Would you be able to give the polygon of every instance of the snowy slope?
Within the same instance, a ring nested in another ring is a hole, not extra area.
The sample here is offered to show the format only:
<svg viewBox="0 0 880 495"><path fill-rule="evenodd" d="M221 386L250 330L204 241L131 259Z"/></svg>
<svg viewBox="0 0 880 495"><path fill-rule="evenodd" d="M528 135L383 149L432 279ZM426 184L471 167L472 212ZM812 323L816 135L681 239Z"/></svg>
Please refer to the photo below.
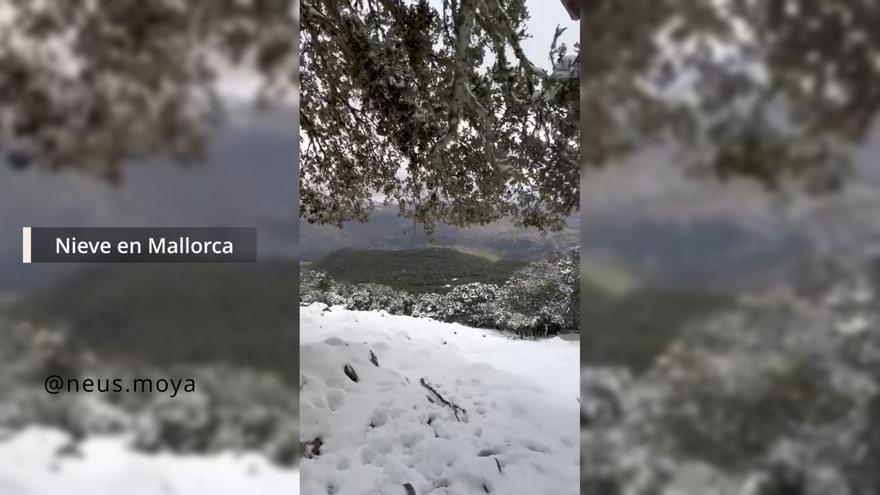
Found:
<svg viewBox="0 0 880 495"><path fill-rule="evenodd" d="M298 495L299 477L296 471L277 468L261 457L254 455L239 456L228 454L209 456L148 455L131 451L124 438L114 437L88 440L66 455L58 455L69 449L70 441L67 435L54 430L30 428L0 441L0 495L205 495L239 495L246 494L275 495Z"/></svg>
<svg viewBox="0 0 880 495"><path fill-rule="evenodd" d="M442 494L564 495L579 493L579 344L559 339L538 342L512 340L494 332L411 317L387 315L383 312L357 312L315 304L301 309L301 353L300 436L316 455L301 461L302 493L306 495L407 495L407 483L417 495ZM342 370L349 364L359 379L355 382ZM371 352L375 355L378 366L370 362ZM461 407L457 411L443 401Z"/></svg>

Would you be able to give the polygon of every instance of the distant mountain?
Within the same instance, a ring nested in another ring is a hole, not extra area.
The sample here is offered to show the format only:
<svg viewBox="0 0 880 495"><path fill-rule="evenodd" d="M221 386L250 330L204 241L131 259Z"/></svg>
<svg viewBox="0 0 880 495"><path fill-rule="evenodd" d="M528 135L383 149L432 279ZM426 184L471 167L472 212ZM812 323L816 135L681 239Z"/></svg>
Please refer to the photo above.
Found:
<svg viewBox="0 0 880 495"><path fill-rule="evenodd" d="M504 219L487 225L462 228L439 224L432 240L428 239L420 228L415 227L410 220L399 217L395 208L378 208L366 223L350 222L341 227L316 225L300 221L300 255L304 261L315 261L339 249L409 249L448 246L465 247L491 253L502 258L522 260L536 259L554 250L575 246L579 241L579 215L569 217L565 229L555 232L542 233L534 229L523 229Z"/></svg>
<svg viewBox="0 0 880 495"><path fill-rule="evenodd" d="M415 293L432 292L445 293L453 286L471 282L479 282L501 284L508 279L513 272L525 265L523 261L504 259L493 260L484 255L472 254L451 248L420 248L397 250L371 250L343 249L332 252L310 266L325 270L334 280L356 283L378 283Z"/></svg>
<svg viewBox="0 0 880 495"><path fill-rule="evenodd" d="M614 292L626 292L642 284L681 290L736 290L759 286L788 277L796 265L795 260L811 255L810 234L794 225L764 220L756 222L731 214L713 214L682 219L665 211L634 205L587 211L583 212L585 222L582 242L580 238L579 215L571 218L566 229L544 235L535 231L520 229L507 222L465 229L441 225L431 243L405 219L399 218L394 209L381 209L375 212L368 223L350 223L341 228L311 225L301 221L300 252L303 260L315 262L341 249L384 251L421 249L435 247L453 247L496 258L532 261L554 250L583 243L583 276Z"/></svg>

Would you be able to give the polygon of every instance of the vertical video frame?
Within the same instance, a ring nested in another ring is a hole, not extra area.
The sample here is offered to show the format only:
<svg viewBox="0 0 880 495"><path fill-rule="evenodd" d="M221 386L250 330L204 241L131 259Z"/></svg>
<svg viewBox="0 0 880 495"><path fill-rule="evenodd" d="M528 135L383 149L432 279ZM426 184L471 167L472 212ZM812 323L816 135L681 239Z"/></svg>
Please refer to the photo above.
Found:
<svg viewBox="0 0 880 495"><path fill-rule="evenodd" d="M505 495L576 494L580 490L579 195L579 26L574 2L526 0L489 1L303 0L301 9L300 120L300 395L301 489L303 494L501 494Z"/></svg>

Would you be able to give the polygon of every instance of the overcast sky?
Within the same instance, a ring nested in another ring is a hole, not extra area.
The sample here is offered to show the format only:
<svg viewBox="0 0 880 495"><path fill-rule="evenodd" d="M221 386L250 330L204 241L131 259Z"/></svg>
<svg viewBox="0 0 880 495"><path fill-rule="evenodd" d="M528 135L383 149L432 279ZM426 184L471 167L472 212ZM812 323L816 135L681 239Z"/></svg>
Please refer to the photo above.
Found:
<svg viewBox="0 0 880 495"><path fill-rule="evenodd" d="M523 48L529 59L545 68L550 68L549 53L556 27L560 26L567 29L560 38L560 42L569 45L571 52L575 43L579 42L579 21L572 21L561 2L557 0L527 0L527 4L531 17L528 27L528 31L532 38L523 43Z"/></svg>

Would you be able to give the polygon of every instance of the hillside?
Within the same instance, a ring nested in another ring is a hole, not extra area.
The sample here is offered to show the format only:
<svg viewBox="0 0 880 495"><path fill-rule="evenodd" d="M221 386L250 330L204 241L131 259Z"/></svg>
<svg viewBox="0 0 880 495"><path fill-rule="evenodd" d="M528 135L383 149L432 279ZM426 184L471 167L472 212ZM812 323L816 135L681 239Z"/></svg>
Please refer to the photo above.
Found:
<svg viewBox="0 0 880 495"><path fill-rule="evenodd" d="M466 253L459 249L449 248L424 248L420 249L390 250L365 250L345 249L334 251L311 266L323 269L335 280L354 283L377 283L413 293L435 292L444 294L453 286L473 282L501 284L508 279L513 272L524 266L525 262L503 259L495 261L484 255Z"/></svg>
<svg viewBox="0 0 880 495"><path fill-rule="evenodd" d="M554 250L567 248L578 244L579 216L573 215L567 219L565 228L559 231L543 233L535 229L521 229L508 219L481 226L460 228L438 223L433 238L429 240L420 229L413 230L411 220L399 216L397 206L379 207L372 213L367 223L350 222L339 228L335 226L311 224L305 221L300 221L300 255L303 260L315 261L339 249L383 249L388 250L429 248L439 246L465 246L483 251L491 251L506 259L531 260L539 258Z"/></svg>
<svg viewBox="0 0 880 495"><path fill-rule="evenodd" d="M689 326L735 305L735 296L719 292L651 287L639 287L625 294L613 294L585 280L581 284L581 303L583 359L594 365L622 366L638 373L651 366L655 358L663 353Z"/></svg>
<svg viewBox="0 0 880 495"><path fill-rule="evenodd" d="M637 372L651 365L654 358L665 350L688 326L735 304L736 295L725 291L661 285L640 277L631 269L616 261L595 255L581 257L581 276L580 280L583 356L588 363L625 367Z"/></svg>
<svg viewBox="0 0 880 495"><path fill-rule="evenodd" d="M117 359L161 365L174 364L224 363L277 372L289 379L295 375L298 342L296 321L298 282L298 265L294 262L227 265L193 264L107 266L90 269L22 300L12 310L38 322L57 322L69 327L75 340L94 352Z"/></svg>

